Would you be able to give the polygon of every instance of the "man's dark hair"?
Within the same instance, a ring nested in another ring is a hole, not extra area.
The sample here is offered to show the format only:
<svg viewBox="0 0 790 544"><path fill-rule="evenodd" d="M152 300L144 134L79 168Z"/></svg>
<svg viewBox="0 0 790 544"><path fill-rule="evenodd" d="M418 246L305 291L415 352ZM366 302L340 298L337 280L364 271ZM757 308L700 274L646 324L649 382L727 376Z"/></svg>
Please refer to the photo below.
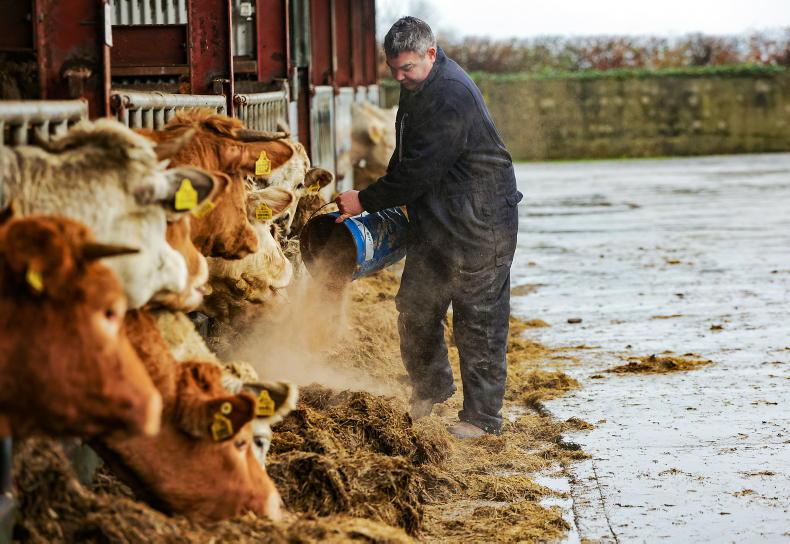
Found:
<svg viewBox="0 0 790 544"><path fill-rule="evenodd" d="M409 16L405 16L396 21L386 35L384 41L384 50L387 57L391 58L395 57L404 52L411 51L415 52L421 57L425 55L428 48L436 46L436 41L433 33L429 25L425 22L415 17Z"/></svg>

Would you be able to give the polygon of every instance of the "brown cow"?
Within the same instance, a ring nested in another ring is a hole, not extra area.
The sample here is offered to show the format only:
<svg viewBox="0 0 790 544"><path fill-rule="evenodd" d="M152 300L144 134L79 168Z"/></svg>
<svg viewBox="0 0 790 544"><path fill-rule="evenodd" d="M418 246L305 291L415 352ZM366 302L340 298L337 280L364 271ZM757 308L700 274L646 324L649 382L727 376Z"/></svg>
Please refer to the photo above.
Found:
<svg viewBox="0 0 790 544"><path fill-rule="evenodd" d="M35 216L11 219L0 228L0 393L0 436L23 436L38 432L59 435L91 436L113 431L142 432L153 436L159 429L162 399L122 329L127 300L118 277L97 258L131 253L129 249L97 244L85 225L63 218Z"/></svg>
<svg viewBox="0 0 790 544"><path fill-rule="evenodd" d="M302 144L285 139L287 133L247 130L240 120L215 113L211 110L192 109L178 113L167 125L163 131L139 131L157 142L184 137L194 131L194 139L173 157L173 164L199 166L208 170L220 170L231 176L235 183L237 179L252 178L258 188L273 187L283 187L292 191L296 198L289 209L282 216L280 222L288 236L300 197L316 191L315 181L307 175L313 170L320 170L322 176L331 178L332 174L325 170L311 169L310 161ZM237 210L241 209L241 199L236 199Z"/></svg>
<svg viewBox="0 0 790 544"><path fill-rule="evenodd" d="M229 146L220 138L206 138L202 132L195 133L195 129L178 123L177 115L165 130L159 131L141 129L137 131L160 145L168 141L180 140L189 135L195 135L179 151L170 157L170 164L175 165L200 165L216 176L222 171L226 182L221 199L205 207L192 217L192 238L203 255L228 259L241 259L258 249L258 240L245 212L246 208L246 195L244 191L244 177L239 173L241 153L239 146Z"/></svg>
<svg viewBox="0 0 790 544"><path fill-rule="evenodd" d="M274 485L256 459L251 446L252 432L250 424L259 406L256 398L246 393L232 395L221 386L221 369L213 363L190 361L179 363L172 357L151 316L145 310L128 314L125 324L127 332L164 400L161 432L155 437L110 437L103 440L98 447L104 458L138 490L150 496L154 504L169 512L184 515L194 520L215 521L237 516L247 512L276 519L280 517L280 497Z"/></svg>

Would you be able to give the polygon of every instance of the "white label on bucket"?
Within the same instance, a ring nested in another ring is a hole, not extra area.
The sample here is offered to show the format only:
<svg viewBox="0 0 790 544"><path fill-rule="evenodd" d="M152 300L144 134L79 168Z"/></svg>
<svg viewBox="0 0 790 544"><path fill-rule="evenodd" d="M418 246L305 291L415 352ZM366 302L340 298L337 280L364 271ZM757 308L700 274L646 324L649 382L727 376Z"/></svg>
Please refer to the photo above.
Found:
<svg viewBox="0 0 790 544"><path fill-rule="evenodd" d="M373 258L374 252L374 247L372 234L366 226L360 222L352 218L350 220L354 222L364 239L365 247L365 251L364 260L365 262Z"/></svg>

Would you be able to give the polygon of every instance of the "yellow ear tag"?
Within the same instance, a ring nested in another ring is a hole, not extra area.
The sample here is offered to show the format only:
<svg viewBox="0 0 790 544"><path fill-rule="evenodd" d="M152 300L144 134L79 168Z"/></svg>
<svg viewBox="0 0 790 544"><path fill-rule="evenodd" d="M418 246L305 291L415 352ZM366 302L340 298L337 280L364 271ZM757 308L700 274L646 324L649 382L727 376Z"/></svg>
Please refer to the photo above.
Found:
<svg viewBox="0 0 790 544"><path fill-rule="evenodd" d="M309 194L313 195L318 193L320 189L320 184L317 182L307 188L307 194Z"/></svg>
<svg viewBox="0 0 790 544"><path fill-rule="evenodd" d="M265 151L261 151L258 159L255 164L255 175L267 175L271 174L271 162L268 157Z"/></svg>
<svg viewBox="0 0 790 544"><path fill-rule="evenodd" d="M275 404L270 395L268 391L264 389L260 393L257 400L256 413L256 417L269 417L274 415L275 411Z"/></svg>
<svg viewBox="0 0 790 544"><path fill-rule="evenodd" d="M233 425L230 419L217 412L214 416L213 422L211 426L211 431L214 441L219 442L231 437L233 434Z"/></svg>
<svg viewBox="0 0 790 544"><path fill-rule="evenodd" d="M42 276L40 272L28 268L26 275L26 280L29 286L37 293L41 293L44 289L44 285Z"/></svg>
<svg viewBox="0 0 790 544"><path fill-rule="evenodd" d="M192 210L192 214L198 219L208 214L211 210L215 208L216 206L210 199L206 199L198 206Z"/></svg>
<svg viewBox="0 0 790 544"><path fill-rule="evenodd" d="M175 194L175 208L177 211L186 210L190 210L194 208L198 205L198 193L193 187L190 180L184 177L179 188Z"/></svg>
<svg viewBox="0 0 790 544"><path fill-rule="evenodd" d="M265 221L273 219L273 212L271 208L267 205L261 202L256 209L255 216L258 221Z"/></svg>

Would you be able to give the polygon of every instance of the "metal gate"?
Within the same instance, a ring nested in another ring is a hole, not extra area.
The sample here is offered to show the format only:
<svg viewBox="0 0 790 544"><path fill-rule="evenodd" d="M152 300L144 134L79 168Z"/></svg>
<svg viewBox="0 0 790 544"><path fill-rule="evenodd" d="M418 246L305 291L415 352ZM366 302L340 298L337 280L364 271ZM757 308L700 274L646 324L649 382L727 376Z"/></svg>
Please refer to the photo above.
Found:
<svg viewBox="0 0 790 544"><path fill-rule="evenodd" d="M69 127L81 120L88 118L88 102L81 100L70 100L68 101L0 101L0 133L2 137L1 145L22 145L39 141L49 141L51 137L65 134Z"/></svg>
<svg viewBox="0 0 790 544"><path fill-rule="evenodd" d="M311 147L311 161L313 166L323 168L335 173L335 149L334 116L334 89L330 86L315 86L315 93L312 98L310 107Z"/></svg>
<svg viewBox="0 0 790 544"><path fill-rule="evenodd" d="M186 24L188 19L187 8L187 0L110 0L112 15L112 24L119 25Z"/></svg>
<svg viewBox="0 0 790 544"><path fill-rule="evenodd" d="M278 123L288 123L288 95L287 90L262 93L246 94L235 94L234 99L236 106L236 115L249 129L274 131L278 130Z"/></svg>
<svg viewBox="0 0 790 544"><path fill-rule="evenodd" d="M381 105L380 100L380 90L378 85L369 85L367 89L367 101L374 105L378 107Z"/></svg>
<svg viewBox="0 0 790 544"><path fill-rule="evenodd" d="M352 129L352 116L351 109L355 99L355 92L353 87L341 87L335 97L335 113L334 117L335 127L336 189L342 191L353 189L353 167L351 163Z"/></svg>
<svg viewBox="0 0 790 544"><path fill-rule="evenodd" d="M226 114L226 101L224 95L187 95L152 92L112 91L110 100L111 108L117 120L131 128L162 129L169 120L180 110L196 108L209 108L220 114Z"/></svg>

